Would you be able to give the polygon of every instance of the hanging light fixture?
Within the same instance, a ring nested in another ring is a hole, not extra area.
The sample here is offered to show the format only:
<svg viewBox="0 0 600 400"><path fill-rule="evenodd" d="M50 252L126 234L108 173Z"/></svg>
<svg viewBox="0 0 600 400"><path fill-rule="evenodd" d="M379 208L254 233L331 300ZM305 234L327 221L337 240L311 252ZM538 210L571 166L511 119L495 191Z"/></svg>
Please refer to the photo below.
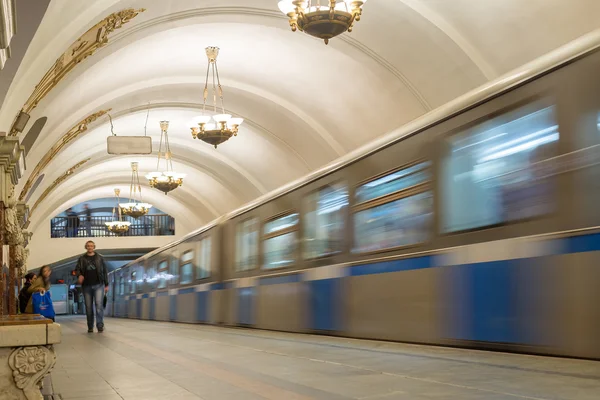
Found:
<svg viewBox="0 0 600 400"><path fill-rule="evenodd" d="M153 205L142 202L141 185L139 180L138 163L136 162L131 162L132 176L131 180L129 202L119 204L122 214L135 218L138 218L147 214ZM136 195L139 195L139 201L136 200Z"/></svg>
<svg viewBox="0 0 600 400"><path fill-rule="evenodd" d="M354 21L359 21L362 14L362 6L368 0L281 0L278 4L281 11L289 17L289 23L291 28L294 32L298 29L310 35L323 40L327 44L331 38L335 37L347 31L351 32L353 27Z"/></svg>
<svg viewBox="0 0 600 400"><path fill-rule="evenodd" d="M120 189L114 189L115 197L117 201L117 205L113 209L113 221L105 222L108 231L119 235L127 232L130 226L130 222L122 220L121 210L120 205ZM118 213L117 219L115 219L115 214Z"/></svg>
<svg viewBox="0 0 600 400"><path fill-rule="evenodd" d="M237 118L225 113L223 97L223 92L218 72L217 62L217 58L219 51L219 47L206 47L206 52L208 63L204 90L203 95L203 104L202 115L196 118L194 122L199 127L191 126L191 131L193 139L199 139L217 148L218 145L237 135L239 126L243 123L243 118ZM205 115L206 109L206 103L209 93L208 86L209 80L209 76L212 76L212 96L215 115L211 116ZM221 104L220 114L218 114L217 99L217 91Z"/></svg>
<svg viewBox="0 0 600 400"><path fill-rule="evenodd" d="M150 186L159 190L167 194L171 191L182 185L185 174L177 173L173 171L172 160L172 155L170 148L167 131L169 126L169 121L160 121L161 135L158 155L157 168L158 171L147 174L146 177L149 181ZM163 153L163 141L164 143L164 156L166 167L165 171L159 172L160 164Z"/></svg>

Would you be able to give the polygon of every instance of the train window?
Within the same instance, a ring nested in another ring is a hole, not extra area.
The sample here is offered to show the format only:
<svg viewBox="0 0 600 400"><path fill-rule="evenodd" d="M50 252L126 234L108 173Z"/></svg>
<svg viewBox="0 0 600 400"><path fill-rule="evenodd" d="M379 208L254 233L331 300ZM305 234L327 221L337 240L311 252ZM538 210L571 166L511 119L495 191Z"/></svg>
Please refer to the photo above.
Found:
<svg viewBox="0 0 600 400"><path fill-rule="evenodd" d="M349 203L348 200L348 192L345 185L339 183L323 187L305 197L304 202L304 211L303 215L304 221L303 237L304 241L303 255L305 259L315 258L329 255L340 252L343 248L344 228L344 212Z"/></svg>
<svg viewBox="0 0 600 400"><path fill-rule="evenodd" d="M293 213L285 216L274 219L268 222L264 225L263 240L264 262L263 267L267 269L286 267L294 263L295 259L296 239L296 230L298 222L298 213Z"/></svg>
<svg viewBox="0 0 600 400"><path fill-rule="evenodd" d="M556 155L556 144L559 139L559 131L555 116L554 106L544 107L530 105L516 111L504 114L468 129L458 134L448 137L449 153L442 163L442 231L446 233L479 228L506 222L541 216L552 211L551 181L541 176L542 162Z"/></svg>
<svg viewBox="0 0 600 400"><path fill-rule="evenodd" d="M169 280L169 284L174 285L175 285L179 283L179 258L175 249L172 254L170 256Z"/></svg>
<svg viewBox="0 0 600 400"><path fill-rule="evenodd" d="M125 294L125 280L123 276L119 276L119 295L121 295L121 296Z"/></svg>
<svg viewBox="0 0 600 400"><path fill-rule="evenodd" d="M259 235L258 218L250 218L238 223L236 229L236 271L244 271L252 269L257 265L258 251L258 237Z"/></svg>
<svg viewBox="0 0 600 400"><path fill-rule="evenodd" d="M136 279L137 279L136 275L137 275L136 271L132 271L130 275L130 294L134 294L136 290Z"/></svg>
<svg viewBox="0 0 600 400"><path fill-rule="evenodd" d="M158 273L156 277L157 279L157 288L160 289L166 288L168 280L169 280L168 268L168 264L167 260L162 260L158 265Z"/></svg>
<svg viewBox="0 0 600 400"><path fill-rule="evenodd" d="M433 214L433 200L429 182L431 178L430 162L426 161L412 164L372 180L359 186L356 190L356 199L358 204L354 208L354 241L353 252L358 253L377 251L418 244L426 241L429 235Z"/></svg>
<svg viewBox="0 0 600 400"><path fill-rule="evenodd" d="M425 183L431 180L431 173L430 169L431 163L426 161L403 169L399 170L371 181L358 187L356 191L356 202L361 203L378 198L380 197Z"/></svg>
<svg viewBox="0 0 600 400"><path fill-rule="evenodd" d="M146 284L149 289L153 289L155 287L156 281L156 270L154 262L151 267L147 267L146 271L147 271L145 278L145 280Z"/></svg>
<svg viewBox="0 0 600 400"><path fill-rule="evenodd" d="M432 220L433 204L431 191L428 191L363 210L355 213L354 218L355 243L354 252L367 252L418 244L426 241L428 237L430 224Z"/></svg>
<svg viewBox="0 0 600 400"><path fill-rule="evenodd" d="M199 261L197 267L196 275L197 279L202 279L206 278L210 276L211 264L211 240L210 236L204 238L200 241L199 248L200 246Z"/></svg>
<svg viewBox="0 0 600 400"><path fill-rule="evenodd" d="M180 284L188 284L193 282L193 265L194 251L190 250L183 253L181 257L180 274Z"/></svg>
<svg viewBox="0 0 600 400"><path fill-rule="evenodd" d="M272 234L292 228L295 228L298 223L298 213L293 213L270 221L265 223L264 230L264 234L267 235Z"/></svg>

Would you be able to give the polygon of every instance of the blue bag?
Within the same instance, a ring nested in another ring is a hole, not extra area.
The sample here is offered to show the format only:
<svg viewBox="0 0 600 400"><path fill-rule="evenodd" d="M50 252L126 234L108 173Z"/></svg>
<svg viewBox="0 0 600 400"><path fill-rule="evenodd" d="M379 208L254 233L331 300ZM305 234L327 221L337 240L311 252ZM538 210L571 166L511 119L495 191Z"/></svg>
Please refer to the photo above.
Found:
<svg viewBox="0 0 600 400"><path fill-rule="evenodd" d="M55 319L55 313L52 302L51 296L49 291L45 291L43 294L40 292L36 292L32 294L33 314L39 314L49 319Z"/></svg>

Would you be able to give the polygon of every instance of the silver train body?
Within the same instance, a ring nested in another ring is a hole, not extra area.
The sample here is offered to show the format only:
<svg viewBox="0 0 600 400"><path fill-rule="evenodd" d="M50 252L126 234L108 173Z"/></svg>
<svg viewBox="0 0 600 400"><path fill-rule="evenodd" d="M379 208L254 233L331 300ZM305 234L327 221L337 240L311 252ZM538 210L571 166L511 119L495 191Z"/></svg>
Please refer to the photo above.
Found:
<svg viewBox="0 0 600 400"><path fill-rule="evenodd" d="M117 317L237 326L303 333L319 333L359 338L490 349L600 359L600 93L600 32L594 32L508 75L474 91L323 168L117 270L111 272L108 313Z"/></svg>

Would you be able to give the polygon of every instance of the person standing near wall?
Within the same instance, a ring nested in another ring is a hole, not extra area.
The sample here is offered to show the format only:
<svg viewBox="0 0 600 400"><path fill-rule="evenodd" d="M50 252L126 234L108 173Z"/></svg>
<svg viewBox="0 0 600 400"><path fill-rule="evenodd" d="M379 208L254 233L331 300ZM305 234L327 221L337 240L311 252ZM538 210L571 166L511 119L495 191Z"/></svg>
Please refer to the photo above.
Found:
<svg viewBox="0 0 600 400"><path fill-rule="evenodd" d="M73 238L78 236L79 220L77 213L71 208L70 207L67 211L67 237Z"/></svg>
<svg viewBox="0 0 600 400"><path fill-rule="evenodd" d="M92 222L91 209L88 204L84 204L85 218L86 216L85 223L87 237L92 237Z"/></svg>
<svg viewBox="0 0 600 400"><path fill-rule="evenodd" d="M103 303L104 295L108 290L108 271L103 257L99 254L95 252L95 243L90 240L85 243L86 253L79 258L76 269L78 278L78 282L82 287L84 297L88 328L88 333L93 332L94 322L94 313L95 311L96 325L98 332L104 332L104 319L103 321L104 312Z"/></svg>
<svg viewBox="0 0 600 400"><path fill-rule="evenodd" d="M21 313L25 313L28 302L31 297L31 293L28 292L28 289L31 285L36 279L36 274L32 272L25 275L25 281L24 285L19 294L19 308Z"/></svg>

